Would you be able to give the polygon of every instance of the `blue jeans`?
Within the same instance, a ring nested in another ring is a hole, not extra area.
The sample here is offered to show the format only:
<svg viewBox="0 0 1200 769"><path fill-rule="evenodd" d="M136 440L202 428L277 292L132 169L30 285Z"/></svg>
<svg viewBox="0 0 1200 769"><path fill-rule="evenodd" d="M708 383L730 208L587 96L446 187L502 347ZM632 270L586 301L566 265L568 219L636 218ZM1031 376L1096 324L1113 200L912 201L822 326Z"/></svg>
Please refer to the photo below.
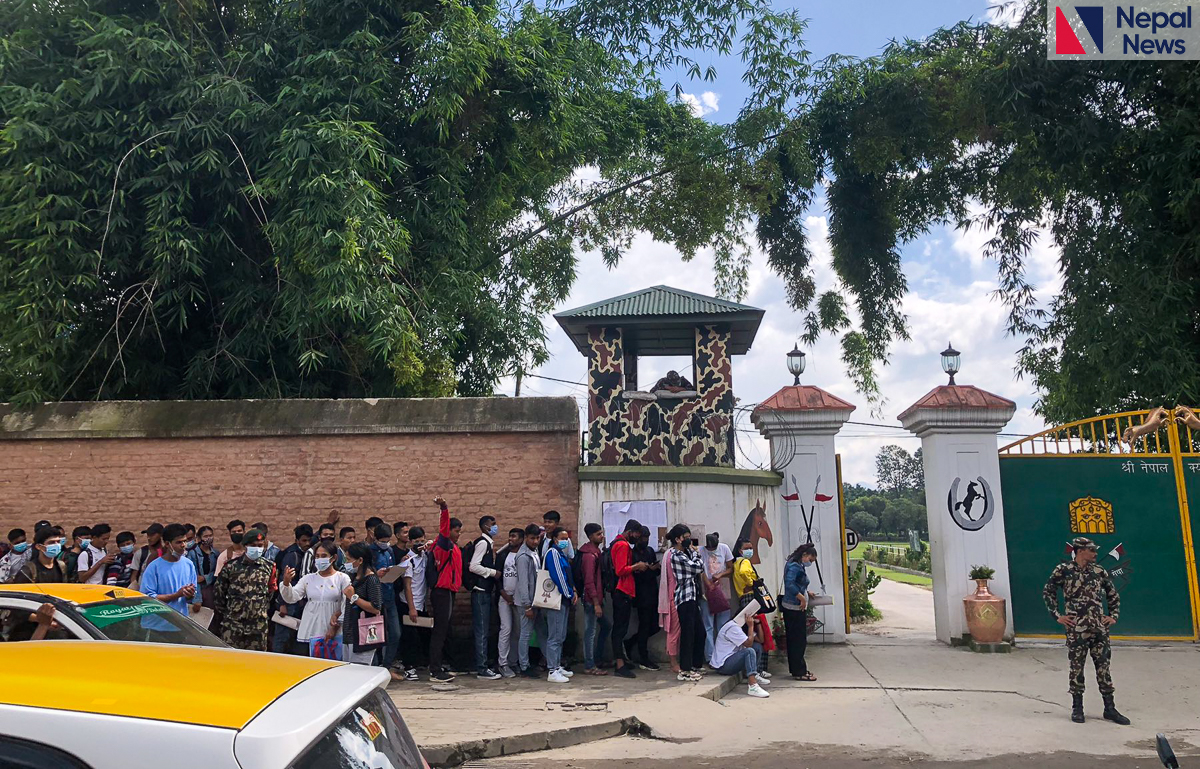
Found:
<svg viewBox="0 0 1200 769"><path fill-rule="evenodd" d="M562 652L567 632L568 619L570 604L564 596L560 609L555 611L543 610L542 613L546 618L548 636L543 646L549 671L554 671L561 667Z"/></svg>
<svg viewBox="0 0 1200 769"><path fill-rule="evenodd" d="M472 623L477 673L482 673L488 669L488 645L490 630L490 619L492 608L492 593L478 590L471 590Z"/></svg>
<svg viewBox="0 0 1200 769"><path fill-rule="evenodd" d="M756 642L752 647L742 647L735 651L721 666L717 671L723 675L732 675L738 673L744 674L747 678L758 673L758 659L762 652L762 646Z"/></svg>
<svg viewBox="0 0 1200 769"><path fill-rule="evenodd" d="M600 616L598 623L593 604L585 602L584 606L585 618L585 627L583 641L583 651L586 670L594 669L598 660L603 657L604 644L610 633L611 625L607 615ZM600 628L597 634L597 624Z"/></svg>
<svg viewBox="0 0 1200 769"><path fill-rule="evenodd" d="M534 610L535 618L530 618L525 615L525 611L530 607L517 607L520 614L520 629L518 645L518 663L522 671L528 670L530 666L529 654L530 642L534 628L538 611Z"/></svg>
<svg viewBox="0 0 1200 769"><path fill-rule="evenodd" d="M705 660L711 660L714 648L715 633L731 618L731 611L727 610L720 612L715 615L710 613L707 600L700 600L701 618L703 622L705 635Z"/></svg>
<svg viewBox="0 0 1200 769"><path fill-rule="evenodd" d="M396 662L401 636L401 622L397 607L394 601L383 600L383 612L385 627L385 646L378 650L378 666L389 668Z"/></svg>

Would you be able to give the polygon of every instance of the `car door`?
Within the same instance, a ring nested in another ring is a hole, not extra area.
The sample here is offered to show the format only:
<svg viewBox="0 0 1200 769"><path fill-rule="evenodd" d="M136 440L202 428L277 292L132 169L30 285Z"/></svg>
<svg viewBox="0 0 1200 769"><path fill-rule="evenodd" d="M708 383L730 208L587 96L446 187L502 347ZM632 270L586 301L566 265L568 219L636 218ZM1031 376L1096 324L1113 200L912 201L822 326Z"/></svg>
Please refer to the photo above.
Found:
<svg viewBox="0 0 1200 769"><path fill-rule="evenodd" d="M30 599L7 596L0 596L0 640L27 640L36 625L30 618L42 602ZM52 628L47 635L45 640L88 640L92 638L75 619L60 611L56 611L55 616L56 627Z"/></svg>

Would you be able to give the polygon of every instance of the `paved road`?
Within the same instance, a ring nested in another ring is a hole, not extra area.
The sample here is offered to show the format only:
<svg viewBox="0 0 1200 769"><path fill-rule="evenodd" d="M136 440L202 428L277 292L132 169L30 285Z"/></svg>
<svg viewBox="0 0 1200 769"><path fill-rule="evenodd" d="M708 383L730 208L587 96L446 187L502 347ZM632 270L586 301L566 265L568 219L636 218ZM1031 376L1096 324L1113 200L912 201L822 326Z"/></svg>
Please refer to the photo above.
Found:
<svg viewBox="0 0 1200 769"><path fill-rule="evenodd" d="M925 588L883 579L872 595L872 601L884 616L877 622L853 626L851 631L879 639L890 639L913 642L934 642L936 637L932 591Z"/></svg>

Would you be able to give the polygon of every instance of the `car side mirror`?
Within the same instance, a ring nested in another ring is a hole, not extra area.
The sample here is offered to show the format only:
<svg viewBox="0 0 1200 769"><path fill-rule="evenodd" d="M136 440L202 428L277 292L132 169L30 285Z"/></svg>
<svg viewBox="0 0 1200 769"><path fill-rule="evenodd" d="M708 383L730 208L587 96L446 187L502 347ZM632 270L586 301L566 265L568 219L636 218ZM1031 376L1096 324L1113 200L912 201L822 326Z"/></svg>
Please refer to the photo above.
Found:
<svg viewBox="0 0 1200 769"><path fill-rule="evenodd" d="M1156 743L1158 756L1164 767L1168 769L1179 769L1179 764L1175 755L1165 735L1161 733L1156 735Z"/></svg>

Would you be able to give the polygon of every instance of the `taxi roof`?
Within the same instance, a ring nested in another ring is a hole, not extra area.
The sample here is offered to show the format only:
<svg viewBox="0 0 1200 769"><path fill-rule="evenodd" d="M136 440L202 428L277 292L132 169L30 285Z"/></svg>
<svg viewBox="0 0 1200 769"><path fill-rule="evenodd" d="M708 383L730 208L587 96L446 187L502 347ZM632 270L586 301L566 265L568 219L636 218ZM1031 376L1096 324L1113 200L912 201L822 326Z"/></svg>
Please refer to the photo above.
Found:
<svg viewBox="0 0 1200 769"><path fill-rule="evenodd" d="M99 641L30 641L4 644L5 686L0 688L0 704L156 720L241 730L262 710L298 684L341 663L296 656L207 647ZM123 675L96 686L78 686L82 670L121 671ZM192 673L199 674L204 686L178 683ZM73 692L70 697L63 697L64 690Z"/></svg>
<svg viewBox="0 0 1200 769"><path fill-rule="evenodd" d="M9 583L0 585L0 594L10 594L21 593L46 596L78 604L85 604L120 598L144 597L142 593L133 589L103 585L71 583L43 583L31 584Z"/></svg>

